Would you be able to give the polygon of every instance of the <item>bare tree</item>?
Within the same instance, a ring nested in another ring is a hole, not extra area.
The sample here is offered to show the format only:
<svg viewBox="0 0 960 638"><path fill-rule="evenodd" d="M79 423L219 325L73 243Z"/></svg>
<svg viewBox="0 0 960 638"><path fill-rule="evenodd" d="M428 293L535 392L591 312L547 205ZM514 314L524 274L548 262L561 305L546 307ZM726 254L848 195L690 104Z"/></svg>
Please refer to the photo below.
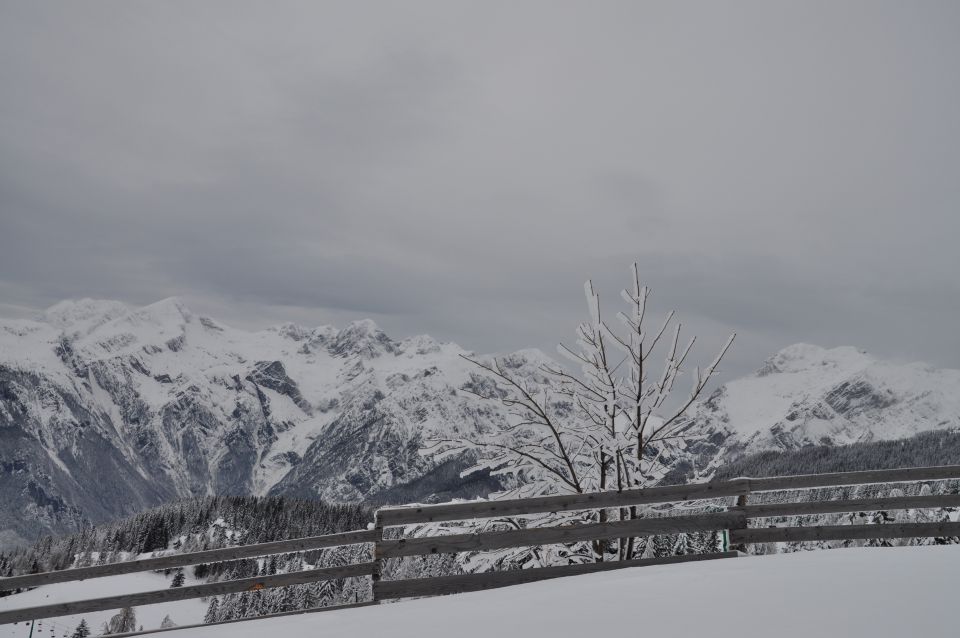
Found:
<svg viewBox="0 0 960 638"><path fill-rule="evenodd" d="M479 460L467 473L484 468L512 478L512 488L496 496L504 498L638 488L655 483L665 473L664 453L678 441L696 438L695 424L685 414L702 393L735 338L731 335L708 366L692 369L689 393L679 398L672 395L677 381L683 374L696 337L680 345L681 326L672 310L652 332L646 325L649 289L641 284L638 267L633 264L631 286L621 292L629 311L616 313L622 326L615 331L601 314L600 300L590 280L584 285L590 320L578 325L576 346L558 345L559 352L578 366L574 372L552 364L542 364L543 380L515 374L498 357L488 361L464 357L488 374L493 383L477 383L464 390L505 405L512 420L505 426L477 436L432 441L432 450L442 456L473 451ZM617 554L621 560L635 556L634 538L618 545ZM640 513L635 507L611 513L618 519L636 518ZM594 543L594 558L602 561L610 544ZM597 516L601 522L609 519L610 513L602 509ZM657 367L653 353L662 352L663 363Z"/></svg>

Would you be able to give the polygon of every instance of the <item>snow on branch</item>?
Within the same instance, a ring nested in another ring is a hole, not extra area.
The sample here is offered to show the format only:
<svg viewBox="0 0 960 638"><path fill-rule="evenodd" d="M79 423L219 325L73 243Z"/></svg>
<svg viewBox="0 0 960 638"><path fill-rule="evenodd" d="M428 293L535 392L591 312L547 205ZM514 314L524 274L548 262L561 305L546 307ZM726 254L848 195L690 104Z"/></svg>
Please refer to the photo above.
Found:
<svg viewBox="0 0 960 638"><path fill-rule="evenodd" d="M486 400L497 401L508 408L508 421L477 436L433 441L429 450L439 458L470 452L478 459L465 473L485 469L509 479L509 489L502 495L579 493L640 487L653 483L668 470L676 448L702 435L687 413L715 375L736 334L731 334L709 365L692 367L690 392L684 397L670 401L677 379L682 376L697 339L694 335L681 346L682 323L674 321L677 312L670 310L653 332L645 328L651 290L641 282L638 264L632 264L630 288L620 291L629 308L616 314L624 331L617 331L603 320L600 298L591 280L583 285L589 321L577 325L575 347L560 343L556 350L577 368L571 371L555 364L542 364L539 369L546 377L537 379L506 368L495 356L490 362L463 356L493 380L487 390L462 389ZM602 511L597 514L604 521L608 515L629 519L639 515L637 507L609 513ZM619 543L618 554L621 559L634 556L633 541ZM659 371L651 356L662 349L664 359ZM598 556L609 550L603 542L594 546Z"/></svg>

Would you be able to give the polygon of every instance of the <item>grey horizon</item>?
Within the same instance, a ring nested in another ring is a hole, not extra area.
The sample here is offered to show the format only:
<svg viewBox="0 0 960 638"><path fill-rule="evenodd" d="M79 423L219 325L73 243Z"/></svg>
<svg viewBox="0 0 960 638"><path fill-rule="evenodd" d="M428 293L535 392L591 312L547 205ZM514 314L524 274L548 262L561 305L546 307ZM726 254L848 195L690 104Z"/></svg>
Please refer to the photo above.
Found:
<svg viewBox="0 0 960 638"><path fill-rule="evenodd" d="M960 369L960 336L954 325L960 310L960 214L960 37L960 4L928 1L907 5L891 2L747 2L683 4L526 2L518 4L439 2L370 5L299 3L0 4L0 316L27 316L63 298L114 298L139 305L177 294L192 308L239 327L260 327L286 320L313 325L371 317L395 337L425 332L482 352L538 346L549 353L585 316L581 282L594 278L607 312L619 311L631 261L641 263L657 315L673 307L698 341L697 361L709 360L730 331L739 333L722 378L743 375L774 351L796 341L860 347L880 355Z"/></svg>

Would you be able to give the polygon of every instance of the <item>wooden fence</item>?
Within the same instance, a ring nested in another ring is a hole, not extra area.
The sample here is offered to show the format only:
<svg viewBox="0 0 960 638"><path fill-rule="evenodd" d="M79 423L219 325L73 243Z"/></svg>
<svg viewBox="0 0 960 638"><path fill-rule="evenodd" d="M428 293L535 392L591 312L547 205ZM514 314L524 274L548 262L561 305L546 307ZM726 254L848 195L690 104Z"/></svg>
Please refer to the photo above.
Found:
<svg viewBox="0 0 960 638"><path fill-rule="evenodd" d="M358 544L372 544L373 556L370 562L91 599L0 611L0 624L143 605L351 577L371 577L372 600L316 610L365 606L384 600L465 592L614 569L736 557L746 544L779 542L960 536L960 522L910 523L750 528L753 519L851 512L960 507L960 494L947 494L840 500L812 500L784 503L747 503L750 494L818 488L960 479L960 465L950 466L743 479L610 492L554 496L524 499L381 508L376 512L373 529L150 558L0 579L0 592L122 574ZM529 569L394 580L384 580L384 561L396 558L617 539L701 531L723 531L734 550L660 558L587 563ZM736 496L736 504L717 512L558 526L423 537L403 537L402 533L385 535L386 528L450 521L459 521L709 500Z"/></svg>

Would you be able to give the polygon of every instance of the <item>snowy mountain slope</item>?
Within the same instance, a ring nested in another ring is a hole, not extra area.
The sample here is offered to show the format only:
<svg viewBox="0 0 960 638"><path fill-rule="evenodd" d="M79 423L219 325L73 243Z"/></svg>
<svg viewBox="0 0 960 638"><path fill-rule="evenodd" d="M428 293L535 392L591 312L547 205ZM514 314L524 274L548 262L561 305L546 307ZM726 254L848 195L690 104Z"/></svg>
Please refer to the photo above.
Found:
<svg viewBox="0 0 960 638"><path fill-rule="evenodd" d="M340 329L287 324L256 332L239 330L192 312L175 298L137 309L112 301L59 302L34 321L0 319L0 545L32 539L42 532L74 530L85 519L98 521L114 519L172 499L209 494L264 494L321 497L334 501L415 501L482 496L498 485L487 475L460 479L456 463L438 464L419 451L425 437L501 426L507 418L501 406L478 400L460 388L481 381L474 366L460 357L464 349L421 336L395 341L367 319ZM960 428L960 371L883 362L850 348L825 349L799 344L778 352L755 374L725 384L693 412L707 436L674 443L666 455L680 479L709 476L710 470L746 452L905 437L924 430ZM503 363L522 376L532 376L547 358L537 350L525 350L507 356Z"/></svg>
<svg viewBox="0 0 960 638"><path fill-rule="evenodd" d="M425 335L395 342L370 321L358 321L340 330L327 326L311 329L289 324L257 332L240 331L193 313L174 298L142 308L129 308L115 302L83 301L59 303L36 320L0 322L0 497L4 505L0 526L8 542L35 537L40 531L71 529L84 515L96 521L114 518L172 498L217 493L319 495L331 500L356 501L421 477L436 465L418 452L424 435L490 426L504 417L497 409L457 390L475 373L456 344L440 344Z"/></svg>
<svg viewBox="0 0 960 638"><path fill-rule="evenodd" d="M556 638L581 638L588 635L636 635L640 626L644 634L664 638L715 636L806 638L813 636L843 636L847 638L899 638L910 635L948 638L959 634L960 626L955 616L946 612L955 600L955 575L960 565L958 546L843 549L635 568L565 578L474 593L445 596L349 610L250 621L178 631L174 635L185 638L245 638L266 635L347 637L380 634L385 626L395 638L444 638L453 634L461 638L486 638L490 636L550 636Z"/></svg>
<svg viewBox="0 0 960 638"><path fill-rule="evenodd" d="M772 357L755 373L721 386L696 408L695 418L713 427L728 429L738 451L753 452L765 450L790 449L818 444L839 445L860 442L906 438L930 430L960 428L960 370L935 369L921 363L899 364L883 361L850 347L828 349L806 344L796 344L782 350Z"/></svg>

